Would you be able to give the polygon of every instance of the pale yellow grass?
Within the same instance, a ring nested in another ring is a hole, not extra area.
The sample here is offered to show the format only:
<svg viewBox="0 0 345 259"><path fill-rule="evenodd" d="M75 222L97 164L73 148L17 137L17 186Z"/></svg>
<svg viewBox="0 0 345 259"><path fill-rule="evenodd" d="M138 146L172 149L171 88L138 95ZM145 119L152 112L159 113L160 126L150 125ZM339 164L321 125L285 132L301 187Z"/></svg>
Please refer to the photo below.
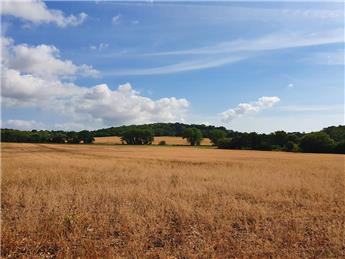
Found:
<svg viewBox="0 0 345 259"><path fill-rule="evenodd" d="M182 138L182 137L162 136L158 136L160 137L154 137L154 141L153 144L159 144L161 140L162 141L166 141L166 144L169 145L188 145L188 144L187 140ZM121 139L120 137L116 136L112 136L110 137L96 137L95 139L95 143L98 144L122 144ZM201 143L201 145L208 145L206 146L212 145L212 144L208 138L204 138Z"/></svg>
<svg viewBox="0 0 345 259"><path fill-rule="evenodd" d="M345 256L344 229L345 216L344 191L344 155L294 154L290 153L219 150L215 149L184 147L85 145L21 144L2 144L2 212L1 257L53 258L216 258L340 258Z"/></svg>

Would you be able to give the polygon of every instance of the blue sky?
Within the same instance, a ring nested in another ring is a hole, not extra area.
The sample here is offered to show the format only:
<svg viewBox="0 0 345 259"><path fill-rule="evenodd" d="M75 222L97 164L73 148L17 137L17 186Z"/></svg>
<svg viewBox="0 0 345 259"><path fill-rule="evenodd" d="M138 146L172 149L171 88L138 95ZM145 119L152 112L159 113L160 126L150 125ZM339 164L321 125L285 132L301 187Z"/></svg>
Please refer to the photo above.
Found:
<svg viewBox="0 0 345 259"><path fill-rule="evenodd" d="M175 121L221 125L233 130L267 132L283 129L289 131L310 131L333 125L344 124L344 8L341 2L249 2L245 3L225 2L104 2L22 2L4 1L2 11L2 127L28 129L37 128L60 129L91 129L125 124Z"/></svg>

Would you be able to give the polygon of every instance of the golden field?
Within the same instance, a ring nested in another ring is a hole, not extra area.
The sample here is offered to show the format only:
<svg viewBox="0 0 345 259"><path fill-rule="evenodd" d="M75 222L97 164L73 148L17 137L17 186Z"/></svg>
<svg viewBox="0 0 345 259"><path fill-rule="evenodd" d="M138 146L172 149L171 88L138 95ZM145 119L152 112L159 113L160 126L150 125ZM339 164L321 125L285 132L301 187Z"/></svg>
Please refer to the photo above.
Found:
<svg viewBox="0 0 345 259"><path fill-rule="evenodd" d="M2 211L1 257L50 258L251 258L340 258L345 257L345 196L344 155L304 154L273 152L218 150L213 148L106 145L11 144L2 144L2 170L1 207Z"/></svg>
<svg viewBox="0 0 345 259"><path fill-rule="evenodd" d="M184 139L181 137L164 136L160 136L158 137L154 137L154 141L153 144L155 145L159 144L159 142L165 140L167 145L189 145L186 139ZM98 144L122 144L121 139L121 137L115 136L111 136L109 137L96 137L95 139L95 143ZM208 138L204 138L201 143L201 145L205 145L208 146L212 145L212 144Z"/></svg>

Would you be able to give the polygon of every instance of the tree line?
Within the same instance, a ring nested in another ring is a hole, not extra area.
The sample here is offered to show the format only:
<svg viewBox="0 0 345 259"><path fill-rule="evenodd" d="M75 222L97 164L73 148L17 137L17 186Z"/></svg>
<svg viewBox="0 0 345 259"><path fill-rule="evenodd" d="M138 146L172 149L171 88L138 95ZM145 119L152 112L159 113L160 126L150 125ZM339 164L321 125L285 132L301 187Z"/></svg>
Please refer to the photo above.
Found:
<svg viewBox="0 0 345 259"><path fill-rule="evenodd" d="M296 132L292 133L288 133L284 131L278 131L268 134L259 134L255 132L248 133L228 132L218 129L211 130L209 133L209 138L214 146L216 146L221 149L231 149L254 150L273 151L271 150L293 152L328 153L334 153L345 154L345 126L340 126L336 127L328 127L319 132L303 133ZM199 145L203 137L201 131L195 128L190 128L185 131L183 137L192 145Z"/></svg>
<svg viewBox="0 0 345 259"><path fill-rule="evenodd" d="M1 142L8 142L31 143L63 143L76 144L83 143L87 144L89 143L93 143L95 139L91 131L84 130L79 132L71 131L57 131L39 130L25 131L10 129L1 129Z"/></svg>
<svg viewBox="0 0 345 259"><path fill-rule="evenodd" d="M84 130L79 132L71 131L54 131L40 130L24 131L9 129L1 129L1 142L8 142L45 143L68 143L72 144L87 143L94 143L94 137L115 136L120 136L123 144L137 145L152 144L155 136L174 136L181 137L187 140L190 145L195 146L200 145L203 138L209 138L214 146L223 149L265 150L273 150L293 152L335 153L345 154L345 126L332 126L317 132L307 133L278 131L268 134L261 134L254 132L248 133L244 133L228 130L223 127L219 127L202 125L175 123L153 123L155 124L137 125L115 127L93 131ZM164 141L160 144L164 145Z"/></svg>
<svg viewBox="0 0 345 259"><path fill-rule="evenodd" d="M218 127L210 125L198 124L171 123L151 123L153 124L132 125L116 127L105 128L92 131L94 137L117 136L121 136L127 131L133 129L142 129L149 130L153 132L154 136L175 136L182 137L183 133L186 128L195 128L199 129L204 137L208 138L210 131L215 129L219 129L225 131L229 131L224 127Z"/></svg>

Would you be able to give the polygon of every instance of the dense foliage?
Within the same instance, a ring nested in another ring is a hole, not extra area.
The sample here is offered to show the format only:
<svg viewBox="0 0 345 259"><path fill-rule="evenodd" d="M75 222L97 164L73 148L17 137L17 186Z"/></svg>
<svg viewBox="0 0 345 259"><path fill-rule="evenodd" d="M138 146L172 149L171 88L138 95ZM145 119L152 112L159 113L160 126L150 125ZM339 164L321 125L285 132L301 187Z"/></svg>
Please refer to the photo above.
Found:
<svg viewBox="0 0 345 259"><path fill-rule="evenodd" d="M334 140L332 140L328 134L324 132L315 132L307 134L301 139L300 146L301 150L304 152L313 152L322 153L331 152L334 147Z"/></svg>
<svg viewBox="0 0 345 259"><path fill-rule="evenodd" d="M177 123L153 123L155 124L135 125L114 127L92 131L85 131L76 132L54 131L40 130L24 131L9 129L1 129L1 142L8 142L45 143L93 143L94 137L115 136L121 136L126 144L150 144L153 140L153 136L172 136L185 137L191 145L196 145L201 142L202 137L209 138L213 144L220 148L229 149L277 150L293 152L308 152L345 153L345 126L332 126L324 129L318 132L307 133L278 131L268 134L248 133L244 133L228 130L224 127L220 127L201 125ZM135 132L140 137L133 137Z"/></svg>
<svg viewBox="0 0 345 259"><path fill-rule="evenodd" d="M107 128L96 130L92 132L95 137L114 136L122 136L124 132L130 129L136 128L141 129L148 129L152 130L155 136L177 136L182 137L185 129L188 128L196 128L200 130L204 138L209 138L211 131L215 129L221 130L225 132L230 132L224 127L216 127L214 126L201 124L201 125L194 124L188 125L190 124L176 123L154 123L152 124L134 125L115 127Z"/></svg>
<svg viewBox="0 0 345 259"><path fill-rule="evenodd" d="M217 146L218 145L218 141L222 139L226 138L227 134L227 132L223 130L219 129L213 129L215 130L211 130L209 134L209 138L213 145Z"/></svg>
<svg viewBox="0 0 345 259"><path fill-rule="evenodd" d="M67 132L63 131L50 131L44 130L36 131L38 130L27 131L23 131L11 129L1 129L1 142L13 142L36 143L69 143L73 144L86 143L93 143L94 139L93 134L89 131L85 130L78 132L71 131Z"/></svg>
<svg viewBox="0 0 345 259"><path fill-rule="evenodd" d="M236 132L228 133L227 137L218 140L218 147L224 149L241 149L264 150L278 150L292 152L296 152L301 151L301 152L324 153L338 153L345 154L345 126L340 126L336 127L332 126L333 127L326 128L318 132L304 133L295 132L291 133L287 133L283 131L278 131L268 134L259 134L254 132L250 133L242 133ZM330 136L327 132L331 132Z"/></svg>
<svg viewBox="0 0 345 259"><path fill-rule="evenodd" d="M153 131L149 129L142 129L135 128L125 131L121 137L122 142L125 142L126 144L135 145L152 144L154 137Z"/></svg>
<svg viewBox="0 0 345 259"><path fill-rule="evenodd" d="M183 135L182 137L187 140L190 145L193 146L200 145L201 142L203 138L203 136L200 130L196 128L192 127L194 128L186 128L183 133Z"/></svg>

